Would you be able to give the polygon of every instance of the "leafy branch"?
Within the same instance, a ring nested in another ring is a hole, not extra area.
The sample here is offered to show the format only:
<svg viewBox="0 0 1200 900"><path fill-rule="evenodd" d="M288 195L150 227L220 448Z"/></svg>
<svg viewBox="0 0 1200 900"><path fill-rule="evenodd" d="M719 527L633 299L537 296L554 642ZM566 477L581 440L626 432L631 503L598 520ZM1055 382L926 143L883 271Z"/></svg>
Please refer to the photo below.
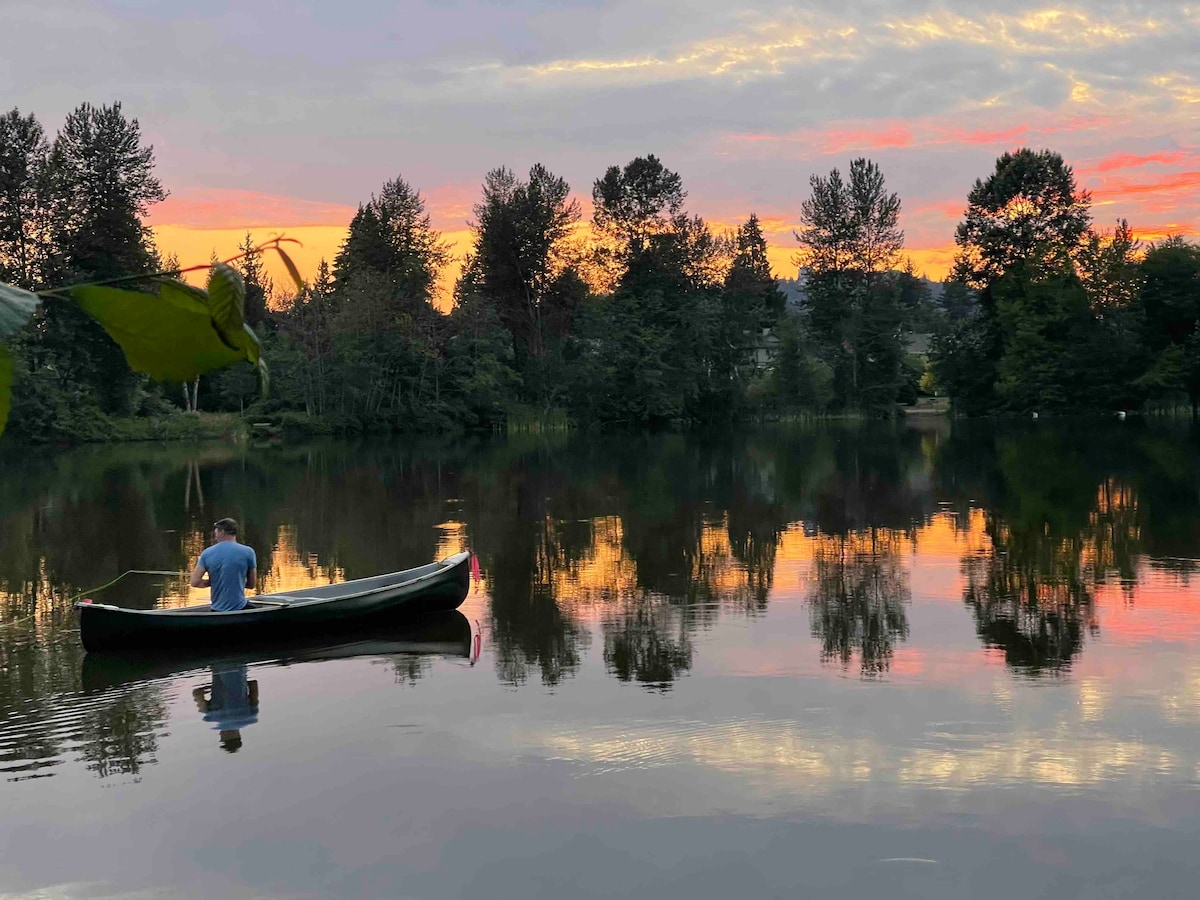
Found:
<svg viewBox="0 0 1200 900"><path fill-rule="evenodd" d="M72 302L99 323L122 350L131 368L160 381L184 382L244 359L256 367L264 395L269 388L269 374L257 335L245 322L245 283L240 273L229 264L269 249L277 252L299 290L305 286L283 243L300 243L293 239L278 236L246 252L218 263L105 280L32 292L0 282L0 434L4 428L11 406L12 357L4 343L29 322L43 301ZM206 287L202 290L178 279L182 274L209 269ZM157 292L116 287L134 282L154 284Z"/></svg>

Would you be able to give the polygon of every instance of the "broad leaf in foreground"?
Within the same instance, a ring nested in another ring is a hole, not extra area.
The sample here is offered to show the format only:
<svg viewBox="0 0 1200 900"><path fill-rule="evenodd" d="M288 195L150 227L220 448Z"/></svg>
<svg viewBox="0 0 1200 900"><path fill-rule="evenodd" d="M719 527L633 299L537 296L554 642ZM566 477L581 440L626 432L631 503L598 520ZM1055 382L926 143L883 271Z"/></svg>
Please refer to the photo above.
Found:
<svg viewBox="0 0 1200 900"><path fill-rule="evenodd" d="M211 268L207 284L208 296L208 303L212 318L222 338L232 347L238 348L243 339L241 335L245 322L245 283L241 274L225 263L215 263Z"/></svg>
<svg viewBox="0 0 1200 900"><path fill-rule="evenodd" d="M7 339L29 321L41 301L37 294L0 282L0 340Z"/></svg>
<svg viewBox="0 0 1200 900"><path fill-rule="evenodd" d="M257 364L259 355L233 349L218 333L209 308L189 289L164 282L160 296L108 287L87 286L65 289L83 310L98 321L123 351L131 367L159 380L178 382L190 381L200 375L245 359Z"/></svg>
<svg viewBox="0 0 1200 900"><path fill-rule="evenodd" d="M298 269L289 254L288 255L276 240L274 248L280 257L295 285L297 291L301 292L305 289L305 284L299 273Z"/></svg>
<svg viewBox="0 0 1200 900"><path fill-rule="evenodd" d="M7 347L0 343L0 434L3 434L11 406L12 368L12 359Z"/></svg>

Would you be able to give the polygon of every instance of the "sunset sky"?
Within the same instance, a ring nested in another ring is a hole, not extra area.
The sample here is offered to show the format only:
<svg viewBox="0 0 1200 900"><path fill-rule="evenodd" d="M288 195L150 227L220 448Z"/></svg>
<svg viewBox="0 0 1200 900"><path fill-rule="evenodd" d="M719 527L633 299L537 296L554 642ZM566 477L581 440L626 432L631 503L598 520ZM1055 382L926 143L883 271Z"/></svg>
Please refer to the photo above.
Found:
<svg viewBox="0 0 1200 900"><path fill-rule="evenodd" d="M719 227L733 227L753 211L765 222L778 275L792 275L793 230L810 176L868 154L903 200L908 251L920 270L941 278L952 255L953 229L974 179L988 175L997 154L1023 145L1060 151L1093 195L1095 220L1105 228L1124 216L1145 239L1200 231L1200 4L1167 2L999 3L849 0L836 4L761 2L717 3L592 0L397 3L378 0L179 4L134 0L3 0L0 32L8 36L0 63L0 105L35 112L51 134L77 103L122 101L156 151L159 177L172 194L150 216L161 248L189 263L229 253L248 228L263 239L278 231L303 240L302 267L335 253L355 205L398 174L423 191L436 225L464 251L470 210L485 171L503 164L521 172L537 161L566 177L582 200L606 167L652 152L684 178L689 209Z"/></svg>

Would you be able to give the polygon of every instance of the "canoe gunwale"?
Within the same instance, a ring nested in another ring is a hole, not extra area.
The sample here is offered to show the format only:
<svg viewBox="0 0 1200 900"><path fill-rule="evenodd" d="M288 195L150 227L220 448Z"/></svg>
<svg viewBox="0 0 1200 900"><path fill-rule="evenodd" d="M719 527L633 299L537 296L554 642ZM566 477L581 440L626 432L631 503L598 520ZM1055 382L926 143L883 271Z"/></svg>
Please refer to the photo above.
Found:
<svg viewBox="0 0 1200 900"><path fill-rule="evenodd" d="M218 616L224 619L252 615L285 613L293 609L311 609L321 605L346 601L410 587L446 574L469 559L470 551L463 551L438 561L436 569L410 579L388 583L352 593L339 594L329 597L296 597L290 592L259 595L263 598L289 598L287 602L260 607L250 606L260 598L247 598L247 606L241 610L213 611L210 604L167 609L137 610L105 604L75 602L74 607L81 610L85 609L100 610L134 616L167 617L174 619L204 618ZM341 583L341 586L351 585L356 581L371 581L404 575L414 569L408 569Z"/></svg>

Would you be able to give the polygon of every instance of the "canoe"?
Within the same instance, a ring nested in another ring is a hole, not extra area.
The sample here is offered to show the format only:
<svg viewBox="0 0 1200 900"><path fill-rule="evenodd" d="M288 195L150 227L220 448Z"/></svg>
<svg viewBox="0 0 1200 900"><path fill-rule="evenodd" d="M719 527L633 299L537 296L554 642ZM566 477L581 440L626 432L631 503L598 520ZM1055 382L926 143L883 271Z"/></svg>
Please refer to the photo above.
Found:
<svg viewBox="0 0 1200 900"><path fill-rule="evenodd" d="M162 650L155 648L89 652L82 659L81 688L87 693L182 676L195 672L234 667L284 666L365 657L396 659L413 656L453 658L471 658L473 633L470 623L459 610L423 615L413 622L362 629L339 630L336 636L305 636L261 642L229 648L177 647Z"/></svg>
<svg viewBox="0 0 1200 900"><path fill-rule="evenodd" d="M305 635L325 635L338 630L388 622L410 621L423 615L456 609L464 601L470 586L469 553L463 552L437 562L403 571L335 584L310 587L276 594L254 595L245 609L231 612L214 612L208 604L171 609L136 610L95 603L79 603L81 641L88 652L116 649L205 646L275 640Z"/></svg>

